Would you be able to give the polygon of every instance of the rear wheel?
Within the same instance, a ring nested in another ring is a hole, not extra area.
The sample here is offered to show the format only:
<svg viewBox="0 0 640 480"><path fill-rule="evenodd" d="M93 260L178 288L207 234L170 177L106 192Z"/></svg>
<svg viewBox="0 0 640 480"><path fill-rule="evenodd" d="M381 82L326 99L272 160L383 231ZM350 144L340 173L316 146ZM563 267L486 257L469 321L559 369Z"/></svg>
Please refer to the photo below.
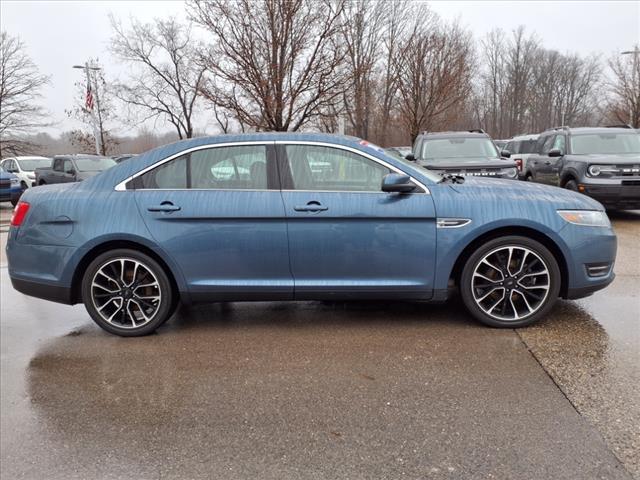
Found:
<svg viewBox="0 0 640 480"><path fill-rule="evenodd" d="M91 262L85 273L82 283L82 296L86 309L96 323L107 332L122 336L139 336L148 334L154 331L170 317L176 305L176 296L168 276L160 265L150 257L137 251L128 249L118 249L103 253Z"/></svg>
<svg viewBox="0 0 640 480"><path fill-rule="evenodd" d="M460 283L460 291L466 307L475 318L490 326L511 328L526 326L535 322L544 316L556 301L560 291L561 275L558 265L552 253L537 241L521 236L510 236L492 240L484 244L473 253L464 267Z"/></svg>

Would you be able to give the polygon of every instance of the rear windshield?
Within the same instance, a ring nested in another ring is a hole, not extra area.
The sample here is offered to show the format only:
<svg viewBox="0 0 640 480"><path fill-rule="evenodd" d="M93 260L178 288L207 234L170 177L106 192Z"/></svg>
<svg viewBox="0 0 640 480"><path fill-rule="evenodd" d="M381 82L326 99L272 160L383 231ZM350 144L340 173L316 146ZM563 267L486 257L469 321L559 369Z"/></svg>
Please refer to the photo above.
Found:
<svg viewBox="0 0 640 480"><path fill-rule="evenodd" d="M75 159L76 166L79 171L101 171L106 170L111 167L117 165L114 159L103 157L80 157Z"/></svg>
<svg viewBox="0 0 640 480"><path fill-rule="evenodd" d="M571 135L571 153L579 155L582 154L617 154L640 153L640 134L636 133L604 133L600 134Z"/></svg>
<svg viewBox="0 0 640 480"><path fill-rule="evenodd" d="M429 160L440 160L456 158L467 158L480 157L499 158L498 152L493 142L487 138L467 138L453 137L455 138L433 139L427 139L423 144L423 150L421 158Z"/></svg>

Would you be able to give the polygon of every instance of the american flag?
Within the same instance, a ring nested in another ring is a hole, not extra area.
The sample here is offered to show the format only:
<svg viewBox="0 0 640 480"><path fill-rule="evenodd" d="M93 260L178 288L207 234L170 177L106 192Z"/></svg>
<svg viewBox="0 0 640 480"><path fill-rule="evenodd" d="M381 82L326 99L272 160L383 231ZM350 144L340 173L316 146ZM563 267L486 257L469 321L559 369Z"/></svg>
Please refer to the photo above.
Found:
<svg viewBox="0 0 640 480"><path fill-rule="evenodd" d="M91 111L93 110L94 104L94 100L92 91L91 82L87 74L87 86L85 100L85 106L86 110Z"/></svg>

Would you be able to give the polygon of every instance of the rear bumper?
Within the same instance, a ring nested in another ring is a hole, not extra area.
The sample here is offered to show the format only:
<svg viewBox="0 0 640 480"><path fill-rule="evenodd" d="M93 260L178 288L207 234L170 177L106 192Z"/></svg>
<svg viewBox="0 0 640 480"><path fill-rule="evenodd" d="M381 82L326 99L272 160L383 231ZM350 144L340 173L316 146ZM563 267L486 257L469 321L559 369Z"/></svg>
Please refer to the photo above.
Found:
<svg viewBox="0 0 640 480"><path fill-rule="evenodd" d="M12 286L18 291L24 294L35 297L59 303L72 304L72 295L71 288L46 283L29 281L12 277L11 278Z"/></svg>
<svg viewBox="0 0 640 480"><path fill-rule="evenodd" d="M626 185L619 182L616 184L594 184L584 183L580 184L580 191L585 194L595 199L608 208L633 209L640 209L640 181L633 181L638 183L637 185L631 184Z"/></svg>

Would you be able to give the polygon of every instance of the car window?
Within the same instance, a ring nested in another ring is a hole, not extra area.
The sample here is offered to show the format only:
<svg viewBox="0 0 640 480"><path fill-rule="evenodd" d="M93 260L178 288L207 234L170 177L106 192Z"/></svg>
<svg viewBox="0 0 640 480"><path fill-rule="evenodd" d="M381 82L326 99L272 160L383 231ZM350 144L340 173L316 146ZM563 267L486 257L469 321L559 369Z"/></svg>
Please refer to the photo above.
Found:
<svg viewBox="0 0 640 480"><path fill-rule="evenodd" d="M381 192L382 177L391 172L388 168L374 161L357 154L340 149L330 147L302 145L287 145L285 148L293 183L294 189L299 190L334 191L362 191Z"/></svg>
<svg viewBox="0 0 640 480"><path fill-rule="evenodd" d="M539 146L538 151L540 154L545 155L550 151L552 143L554 137L553 135L549 135L547 136L541 137L538 143Z"/></svg>
<svg viewBox="0 0 640 480"><path fill-rule="evenodd" d="M422 137L418 137L415 142L413 150L414 154L416 157L420 157L422 146Z"/></svg>
<svg viewBox="0 0 640 480"><path fill-rule="evenodd" d="M565 151L565 136L560 134L556 135L553 144L552 149L558 149L564 153Z"/></svg>
<svg viewBox="0 0 640 480"><path fill-rule="evenodd" d="M640 136L636 133L597 133L595 134L571 135L571 152L576 155L585 154L621 154L640 153Z"/></svg>
<svg viewBox="0 0 640 480"><path fill-rule="evenodd" d="M505 150L506 150L513 154L514 153L518 153L517 150L517 146L519 142L508 142L505 146Z"/></svg>
<svg viewBox="0 0 640 480"><path fill-rule="evenodd" d="M190 162L192 188L233 189L247 189L264 190L268 189L266 145L252 145L250 146L235 146L214 148L192 152Z"/></svg>
<svg viewBox="0 0 640 480"><path fill-rule="evenodd" d="M141 176L138 182L138 188L149 189L185 189L189 188L200 189L268 189L266 146L262 145L251 146L237 146L213 148L200 150L183 155L161 165Z"/></svg>
<svg viewBox="0 0 640 480"><path fill-rule="evenodd" d="M455 158L468 158L481 157L498 158L499 156L496 145L488 138L476 138L453 137L449 138L437 138L425 140L422 146L422 151L421 158L424 160L441 160Z"/></svg>
<svg viewBox="0 0 640 480"><path fill-rule="evenodd" d="M63 169L63 159L55 159L54 162L53 169L56 171L62 171Z"/></svg>
<svg viewBox="0 0 640 480"><path fill-rule="evenodd" d="M73 164L71 160L69 159L65 159L64 162L63 166L63 170L64 172L68 172L73 169Z"/></svg>
<svg viewBox="0 0 640 480"><path fill-rule="evenodd" d="M535 153L536 151L537 140L533 139L531 140L524 140L518 143L520 143L520 144L518 153L523 154L528 154Z"/></svg>

